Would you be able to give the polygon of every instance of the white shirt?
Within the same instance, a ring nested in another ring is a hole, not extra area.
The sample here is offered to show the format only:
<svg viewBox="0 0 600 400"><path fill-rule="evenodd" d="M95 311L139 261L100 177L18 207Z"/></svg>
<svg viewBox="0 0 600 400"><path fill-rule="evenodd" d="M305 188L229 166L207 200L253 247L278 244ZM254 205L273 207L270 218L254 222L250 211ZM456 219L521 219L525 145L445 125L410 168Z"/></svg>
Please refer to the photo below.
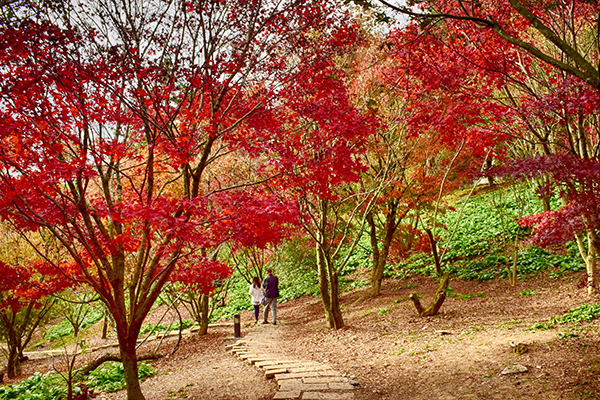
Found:
<svg viewBox="0 0 600 400"><path fill-rule="evenodd" d="M262 288L257 288L252 284L251 283L248 294L252 295L252 304L255 305L259 305L260 303L260 298L263 293Z"/></svg>

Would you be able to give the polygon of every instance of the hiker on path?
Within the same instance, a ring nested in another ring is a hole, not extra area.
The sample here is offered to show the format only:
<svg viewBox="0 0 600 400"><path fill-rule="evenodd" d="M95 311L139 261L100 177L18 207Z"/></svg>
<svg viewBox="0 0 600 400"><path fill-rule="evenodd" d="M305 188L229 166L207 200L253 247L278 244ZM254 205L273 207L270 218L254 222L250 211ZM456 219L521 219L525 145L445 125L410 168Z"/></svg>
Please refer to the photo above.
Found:
<svg viewBox="0 0 600 400"><path fill-rule="evenodd" d="M264 304L263 320L262 324L268 324L268 313L270 307L272 311L272 317L274 326L276 322L277 297L279 297L278 278L273 274L271 269L266 269L266 273L267 275L262 283L262 287L265 291L266 302Z"/></svg>
<svg viewBox="0 0 600 400"><path fill-rule="evenodd" d="M261 283L259 277L253 277L252 283L250 284L249 293L252 297L252 302L254 309L255 323L258 323L259 312L259 308L261 301L261 297L263 294L263 290L261 287Z"/></svg>

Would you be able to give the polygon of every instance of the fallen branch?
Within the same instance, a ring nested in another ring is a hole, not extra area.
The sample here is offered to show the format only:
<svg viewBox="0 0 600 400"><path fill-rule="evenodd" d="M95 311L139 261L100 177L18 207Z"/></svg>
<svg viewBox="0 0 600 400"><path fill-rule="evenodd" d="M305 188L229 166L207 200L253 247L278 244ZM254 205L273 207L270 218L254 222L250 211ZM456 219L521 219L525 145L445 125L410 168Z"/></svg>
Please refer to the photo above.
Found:
<svg viewBox="0 0 600 400"><path fill-rule="evenodd" d="M88 364L76 371L78 372L76 373L86 376L104 363L110 361L122 361L121 355L117 354L106 353ZM154 360L163 357L159 354L155 353L147 353L137 357L137 361Z"/></svg>

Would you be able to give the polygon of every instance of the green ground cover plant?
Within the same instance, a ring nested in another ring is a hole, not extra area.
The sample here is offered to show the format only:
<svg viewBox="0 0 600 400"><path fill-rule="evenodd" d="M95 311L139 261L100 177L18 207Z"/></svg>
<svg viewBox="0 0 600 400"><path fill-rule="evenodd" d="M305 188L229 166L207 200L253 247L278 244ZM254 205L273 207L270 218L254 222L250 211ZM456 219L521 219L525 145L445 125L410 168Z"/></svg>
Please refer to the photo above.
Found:
<svg viewBox="0 0 600 400"><path fill-rule="evenodd" d="M183 319L180 324L180 321L176 321L169 325L161 324L150 323L141 327L140 331L140 336L152 332L162 332L182 329L186 329L194 325L193 321L187 319Z"/></svg>
<svg viewBox="0 0 600 400"><path fill-rule="evenodd" d="M551 322L555 324L563 324L575 322L589 322L600 317L600 304L590 305L583 303L581 306L570 309L568 312L559 317L552 317Z"/></svg>
<svg viewBox="0 0 600 400"><path fill-rule="evenodd" d="M74 331L73 327L68 320L64 319L61 322L48 328L48 329L44 334L44 338L48 340L55 340L69 336L73 335ZM97 322L102 319L104 314L98 310L92 309L88 314L81 325L81 329L85 329L91 326Z"/></svg>
<svg viewBox="0 0 600 400"><path fill-rule="evenodd" d="M125 388L125 379L123 365L121 362L108 362L91 372L88 378L87 383L89 387L108 392L113 392ZM138 375L140 380L156 375L157 371L149 364L141 362L138 365Z"/></svg>
<svg viewBox="0 0 600 400"><path fill-rule="evenodd" d="M519 231L519 240L526 239L527 231L517 225L519 215L525 216L539 211L539 202L534 191L525 187L516 192L508 188L470 198L460 216L463 203L457 202L454 211L449 211L440 217L440 222L443 229L437 229L440 236L441 253L445 252L444 259L444 269L461 280L488 281L497 278L508 278L513 260L511 251L505 253L504 248L510 249ZM524 280L543 271L551 271L548 276L556 278L570 272L577 272L585 270L585 266L574 243L568 243L563 254L557 254L535 246L529 246L518 251L516 269L518 280ZM430 276L435 273L433 257L428 254L415 254L394 266L387 266L386 276L402 279L418 275Z"/></svg>
<svg viewBox="0 0 600 400"><path fill-rule="evenodd" d="M44 375L37 372L28 378L16 384L8 385L0 387L0 400L61 400L66 399L67 391L66 385L62 377L56 374L49 373ZM73 388L76 395L80 390L79 388Z"/></svg>

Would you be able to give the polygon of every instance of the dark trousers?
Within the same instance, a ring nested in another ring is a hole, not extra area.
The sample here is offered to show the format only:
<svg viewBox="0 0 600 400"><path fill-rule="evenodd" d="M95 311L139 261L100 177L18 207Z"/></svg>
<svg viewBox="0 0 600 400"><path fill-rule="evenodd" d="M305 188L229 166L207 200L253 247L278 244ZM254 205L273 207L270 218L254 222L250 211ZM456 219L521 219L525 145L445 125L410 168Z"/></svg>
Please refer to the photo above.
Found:
<svg viewBox="0 0 600 400"><path fill-rule="evenodd" d="M255 320L258 321L259 313L259 307L261 306L257 305L253 305L254 308L254 312Z"/></svg>

